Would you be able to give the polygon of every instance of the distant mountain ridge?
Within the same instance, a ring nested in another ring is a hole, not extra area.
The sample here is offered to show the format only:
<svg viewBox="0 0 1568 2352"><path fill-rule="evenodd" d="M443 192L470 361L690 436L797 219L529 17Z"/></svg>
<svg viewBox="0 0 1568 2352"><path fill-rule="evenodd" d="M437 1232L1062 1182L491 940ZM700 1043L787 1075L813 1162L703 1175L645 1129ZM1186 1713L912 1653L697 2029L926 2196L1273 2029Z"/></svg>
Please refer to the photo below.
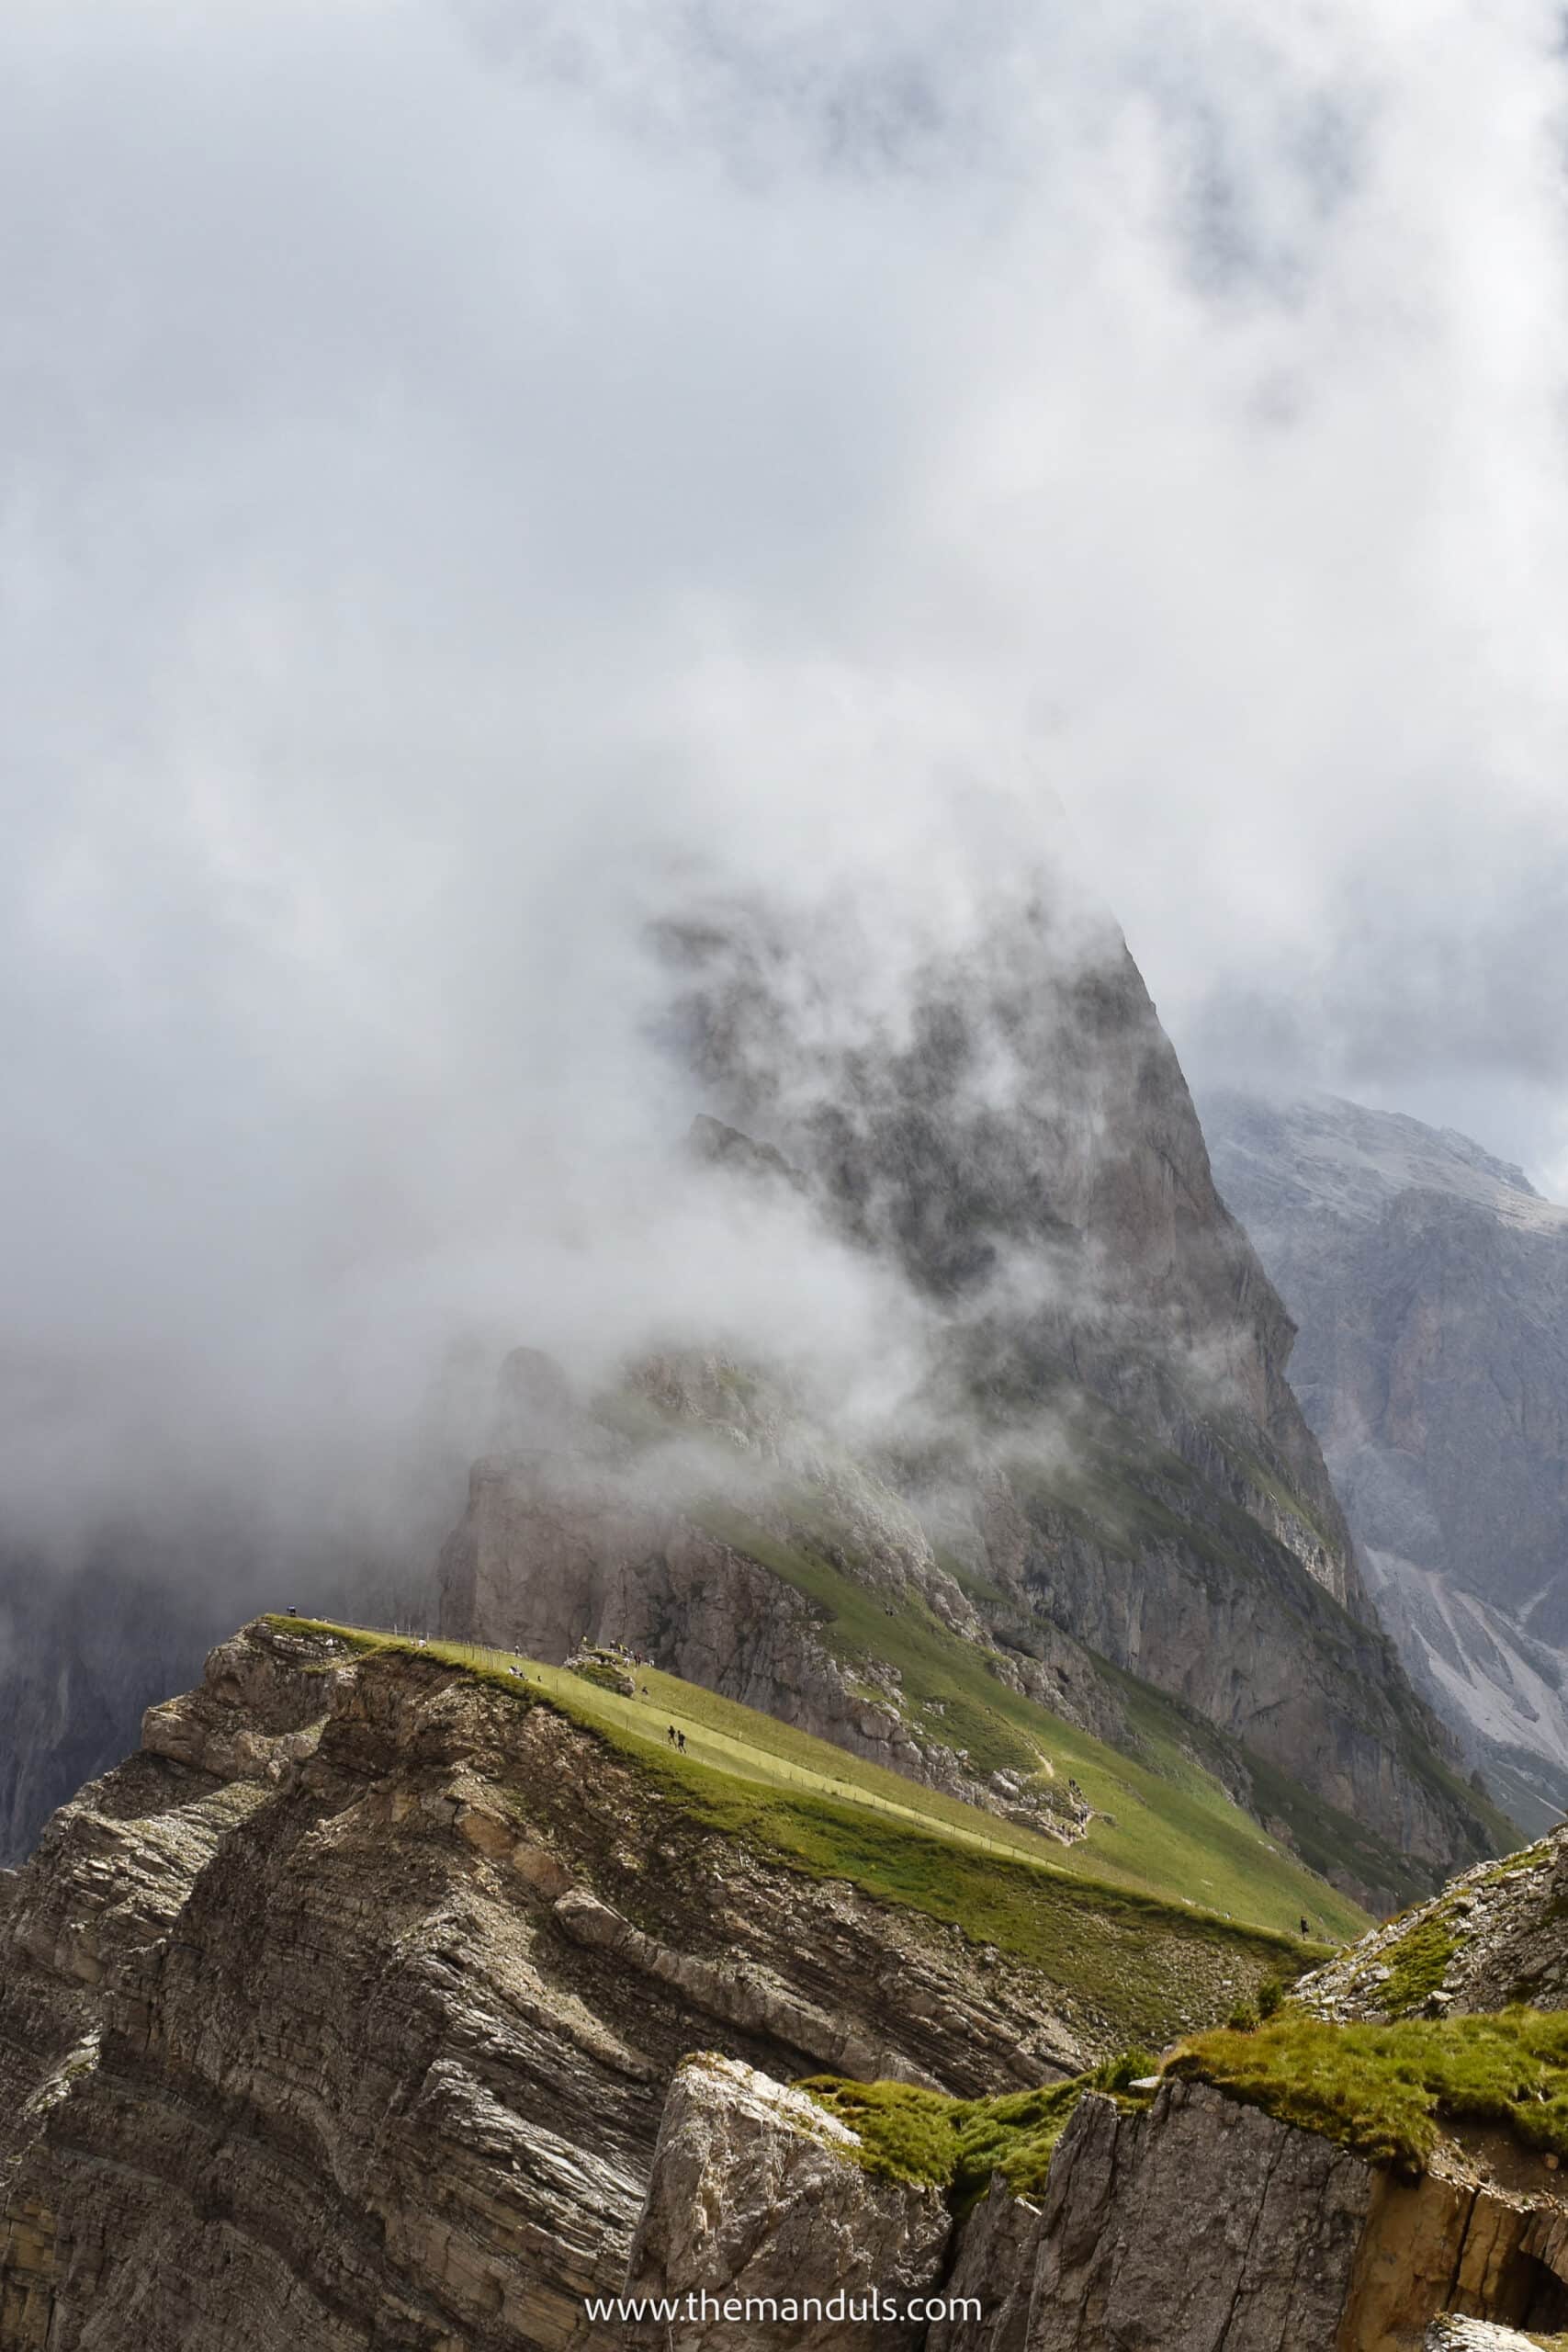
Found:
<svg viewBox="0 0 1568 2352"><path fill-rule="evenodd" d="M1460 1134L1322 1095L1282 1101L1221 1090L1201 1103L1218 1184L1248 1231L1300 1328L1292 1374L1360 1543L1371 1588L1417 1685L1457 1730L1509 1808L1531 1828L1546 1826L1568 1802L1568 1208L1545 1201L1521 1171Z"/></svg>

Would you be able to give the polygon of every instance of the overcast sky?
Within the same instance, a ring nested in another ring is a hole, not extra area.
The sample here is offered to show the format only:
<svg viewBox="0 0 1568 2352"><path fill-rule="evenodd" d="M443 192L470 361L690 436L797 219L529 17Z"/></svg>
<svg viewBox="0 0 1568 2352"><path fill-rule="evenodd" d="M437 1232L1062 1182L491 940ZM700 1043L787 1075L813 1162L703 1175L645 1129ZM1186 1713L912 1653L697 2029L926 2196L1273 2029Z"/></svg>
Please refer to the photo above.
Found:
<svg viewBox="0 0 1568 2352"><path fill-rule="evenodd" d="M1568 489L1564 68L1558 10L1540 0L15 0L0 16L0 1263L14 1351L141 1363L154 1340L194 1378L298 1394L301 1321L333 1295L321 1380L384 1343L389 1296L430 1350L455 1304L510 1327L547 1277L517 1235L624 1215L642 1139L685 1116L628 1049L645 1004L636 921L694 878L870 874L887 903L986 883L1067 845L1119 916L1190 1070L1294 1077L1466 1126L1568 1198ZM630 1226L612 1279L647 1281Z"/></svg>

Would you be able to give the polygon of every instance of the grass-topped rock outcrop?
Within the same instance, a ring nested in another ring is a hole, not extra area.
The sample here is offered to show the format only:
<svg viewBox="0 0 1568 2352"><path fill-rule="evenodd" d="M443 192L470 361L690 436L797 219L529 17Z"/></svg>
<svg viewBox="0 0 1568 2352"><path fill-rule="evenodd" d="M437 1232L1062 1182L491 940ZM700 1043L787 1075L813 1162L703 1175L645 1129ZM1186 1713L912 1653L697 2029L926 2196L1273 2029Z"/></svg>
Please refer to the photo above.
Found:
<svg viewBox="0 0 1568 2352"><path fill-rule="evenodd" d="M1386 2024L1331 2024L1292 2003L1253 2030L1220 2030L1192 2041L1166 2066L1168 2078L1205 2081L1282 2120L1332 2139L1374 2164L1393 2164L1414 2177L1447 2145L1458 2146L1485 2130L1509 2137L1523 2156L1542 2158L1553 2172L1568 2159L1568 2018L1517 2007L1494 2015L1461 2015Z"/></svg>
<svg viewBox="0 0 1568 2352"><path fill-rule="evenodd" d="M1144 2054L1037 2092L954 2101L906 2084L819 2078L762 2088L765 2148L749 2117L759 2090L699 2060L682 2071L659 2146L635 2276L644 2291L700 2287L716 2298L784 2277L795 2298L827 2295L839 2277L864 2279L866 2246L918 2213L927 2276L976 2309L884 2341L935 2352L1412 2352L1436 2317L1451 2312L1529 2330L1540 2343L1568 2320L1568 2212L1558 2154L1565 2134L1563 2021L1533 2014L1393 2027L1335 2027L1286 2007L1258 2029L1198 2036L1159 2067ZM781 2352L788 2331L761 2318L725 2332L731 2352ZM681 2352L717 2351L717 2326L674 2335ZM945 2251L932 2254L930 2231L938 2199L951 2220ZM788 2229L780 2226L777 2184L793 2183Z"/></svg>
<svg viewBox="0 0 1568 2352"><path fill-rule="evenodd" d="M1300 1998L1327 2018L1388 2019L1453 2010L1490 2011L1522 2003L1547 2011L1568 2007L1568 1828L1560 1828L1529 1847L1460 1874L1438 1896L1367 1933L1301 1983Z"/></svg>
<svg viewBox="0 0 1568 2352"><path fill-rule="evenodd" d="M1093 2068L1126 2043L1209 2024L1311 1951L1152 1887L1126 1857L1114 1878L1048 1838L634 1663L634 1693L513 1656L275 1618L220 1645L199 1690L149 1713L146 1747L56 1816L37 1856L0 1889L0 2340L13 2352L93 2352L133 2312L139 2352L325 2352L393 2340L402 2352L525 2352L618 2342L586 2324L581 2297L620 2287L669 2079L694 2048L781 2078L869 2071L969 2103L1023 2097ZM931 2188L942 2233L952 2225L945 2190Z"/></svg>

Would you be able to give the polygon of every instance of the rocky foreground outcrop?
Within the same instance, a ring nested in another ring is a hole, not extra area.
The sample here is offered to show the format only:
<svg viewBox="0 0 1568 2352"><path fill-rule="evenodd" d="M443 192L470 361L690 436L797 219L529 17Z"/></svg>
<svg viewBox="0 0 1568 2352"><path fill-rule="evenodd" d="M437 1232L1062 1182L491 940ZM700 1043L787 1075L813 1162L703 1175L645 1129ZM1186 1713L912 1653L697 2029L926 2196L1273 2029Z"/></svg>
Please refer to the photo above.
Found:
<svg viewBox="0 0 1568 2352"><path fill-rule="evenodd" d="M142 1749L56 1815L33 1860L0 1881L0 2346L18 2352L547 2352L621 2340L588 2321L581 2298L622 2285L671 2076L699 2048L787 2080L827 2068L981 2095L1059 2078L1111 2050L1126 2030L1036 1966L911 1907L805 1870L682 1801L679 1787L504 1672L489 1680L412 1646L359 1649L335 1636L269 1620L218 1647L198 1690L148 1713ZM1187 1948L1175 1914L1151 1958L1212 2018L1233 1996L1227 1932L1212 1922Z"/></svg>
<svg viewBox="0 0 1568 2352"><path fill-rule="evenodd" d="M736 2340L737 2322L725 2302L787 2304L813 2289L821 2312L789 2318L766 2330L766 2341L843 2352L887 2352L894 2336L887 2320L858 2312L902 2305L940 2279L953 2225L942 2192L934 2185L875 2178L856 2162L857 2135L800 2091L784 2087L750 2068L705 2053L685 2062L671 2087L662 2120L649 2189L630 2255L626 2295L676 2299L682 2315L636 2332L661 2352L715 2352Z"/></svg>
<svg viewBox="0 0 1568 2352"><path fill-rule="evenodd" d="M998 2175L986 2199L938 2240L931 2189L878 2178L838 2120L779 2087L697 2059L676 2079L635 2251L632 2290L673 2300L674 2313L641 2339L684 2352L777 2352L800 2340L923 2352L1416 2352L1438 2314L1464 2313L1527 2327L1557 2327L1568 2318L1568 2207L1545 2166L1515 2161L1507 2183L1454 2153L1412 2182L1195 2081L1169 2081L1138 2105L1086 2091L1060 2139L1038 2204L1010 2196ZM880 2278L909 2315L872 2334L810 2335L759 2300L822 2299ZM720 2317L728 2297L752 2298L751 2312Z"/></svg>
<svg viewBox="0 0 1568 2352"><path fill-rule="evenodd" d="M1439 1896L1371 1931L1297 1984L1297 1996L1320 2015L1330 2019L1382 2021L1416 2014L1489 2013L1517 2003L1549 2011L1568 2008L1568 1824L1500 1862L1480 1865L1457 1876Z"/></svg>
<svg viewBox="0 0 1568 2352"><path fill-rule="evenodd" d="M1108 1983L1102 2007L1017 1951L982 1947L925 1911L803 1867L637 1742L584 1723L522 1672L269 1620L219 1645L197 1691L149 1711L141 1750L55 1816L34 1860L0 1883L0 2344L9 2352L591 2352L629 2340L604 2297L674 2296L648 2352L782 2352L784 2343L871 2352L1412 2352L1439 2312L1543 2327L1568 2319L1568 2211L1550 2163L1485 2139L1450 2146L1410 2179L1186 2076L1112 2097L1077 2078L1128 2039ZM788 2082L824 2073L904 2085L921 2113L1028 2089L1050 2081L1069 2116L1035 2197L1014 2195L999 2173L973 2210L955 2218L942 2177L891 2177L851 2125ZM1137 1937L1138 2002L1165 1971L1168 2030L1212 2020L1268 1957L1239 1930L1170 1911L1117 1929L1107 1910L1099 1929ZM823 2307L774 2325L766 2301L793 2295Z"/></svg>

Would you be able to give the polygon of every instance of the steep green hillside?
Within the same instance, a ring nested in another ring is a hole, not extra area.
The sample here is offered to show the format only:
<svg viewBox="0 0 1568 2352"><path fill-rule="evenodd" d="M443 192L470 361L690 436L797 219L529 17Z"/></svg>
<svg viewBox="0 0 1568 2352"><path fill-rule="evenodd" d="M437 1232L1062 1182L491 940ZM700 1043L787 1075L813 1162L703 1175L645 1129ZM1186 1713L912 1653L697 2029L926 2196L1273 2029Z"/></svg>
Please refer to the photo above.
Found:
<svg viewBox="0 0 1568 2352"><path fill-rule="evenodd" d="M957 1636L914 1596L892 1604L803 1545L782 1545L733 1512L705 1513L705 1524L818 1604L823 1641L845 1664L877 1657L899 1668L906 1716L914 1730L966 1751L973 1769L1076 1778L1099 1815L1081 1845L1047 1849L1064 1868L1194 1903L1292 1934L1304 1915L1315 1934L1334 1942L1359 1932L1366 1915L1261 1830L1199 1759L1208 1753L1219 1768L1236 1747L1159 1693L1124 1675L1115 1675L1143 1753L1134 1759L1065 1722L991 1673L983 1652ZM1299 1789L1284 1782L1279 1809L1288 1801L1327 1850L1373 1840ZM907 1793L908 1785L886 1774L875 1775Z"/></svg>
<svg viewBox="0 0 1568 2352"><path fill-rule="evenodd" d="M949 1701L973 1710L976 1722L989 1705L1014 1757L1072 1773L1105 1815L1079 1845L1065 1846L903 1778L693 1684L643 1667L636 1670L638 1696L629 1700L569 1671L470 1644L431 1642L425 1654L479 1674L521 1697L556 1706L637 1758L718 1826L761 1839L814 1871L842 1876L964 1926L972 1935L1072 1966L1070 1947L1094 1919L1115 1922L1117 1940L1192 1937L1248 1955L1247 1973L1293 1973L1322 1953L1293 1932L1304 1914L1330 1942L1356 1933L1367 1923L1355 1908L1273 1843L1172 1742L1164 1759L1169 1777L1104 1747L993 1679L965 1644L953 1645L975 1684ZM323 1624L362 1647L393 1637ZM913 1616L907 1623L911 1656L918 1656L923 1629ZM683 1756L670 1746L671 1725L687 1737Z"/></svg>

